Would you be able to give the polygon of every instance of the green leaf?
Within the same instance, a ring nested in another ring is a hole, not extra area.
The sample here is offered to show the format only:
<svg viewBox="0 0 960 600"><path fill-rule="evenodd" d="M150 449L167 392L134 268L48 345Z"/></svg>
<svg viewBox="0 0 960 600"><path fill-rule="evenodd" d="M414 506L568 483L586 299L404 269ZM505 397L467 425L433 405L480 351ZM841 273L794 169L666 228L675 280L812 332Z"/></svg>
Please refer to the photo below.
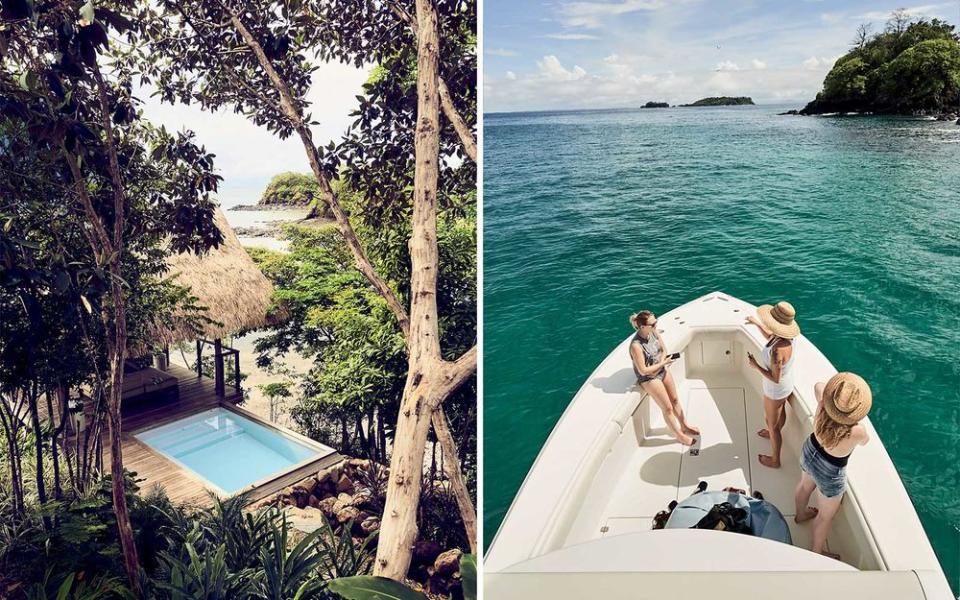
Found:
<svg viewBox="0 0 960 600"><path fill-rule="evenodd" d="M336 579L329 582L328 589L333 592L348 600L426 600L427 596L395 581L387 578L370 576L356 576Z"/></svg>
<svg viewBox="0 0 960 600"><path fill-rule="evenodd" d="M460 565L460 570L464 600L477 600L477 567L476 556L471 554L465 554L461 556Z"/></svg>
<svg viewBox="0 0 960 600"><path fill-rule="evenodd" d="M95 8L92 0L88 0L80 9L80 18L88 24L92 24L95 20Z"/></svg>
<svg viewBox="0 0 960 600"><path fill-rule="evenodd" d="M57 600L65 600L69 594L73 585L73 583L76 573L70 573L64 580L58 590L57 596Z"/></svg>

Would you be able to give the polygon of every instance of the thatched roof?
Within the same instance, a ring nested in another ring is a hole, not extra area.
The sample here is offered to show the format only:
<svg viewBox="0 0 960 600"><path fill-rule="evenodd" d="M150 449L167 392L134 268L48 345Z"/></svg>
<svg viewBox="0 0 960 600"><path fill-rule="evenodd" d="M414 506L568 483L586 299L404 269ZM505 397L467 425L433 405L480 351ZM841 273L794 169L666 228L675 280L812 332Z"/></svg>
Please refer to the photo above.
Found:
<svg viewBox="0 0 960 600"><path fill-rule="evenodd" d="M189 287L198 305L206 308L205 316L217 322L213 324L201 324L200 336L209 339L220 338L268 325L267 309L270 304L273 291L271 283L259 269L241 245L221 210L217 209L215 220L223 235L224 241L220 246L200 256L190 253L173 255L168 259L169 269L168 273L176 283ZM159 329L153 337L154 342L171 344L198 338L198 333L184 319L176 318L172 327Z"/></svg>

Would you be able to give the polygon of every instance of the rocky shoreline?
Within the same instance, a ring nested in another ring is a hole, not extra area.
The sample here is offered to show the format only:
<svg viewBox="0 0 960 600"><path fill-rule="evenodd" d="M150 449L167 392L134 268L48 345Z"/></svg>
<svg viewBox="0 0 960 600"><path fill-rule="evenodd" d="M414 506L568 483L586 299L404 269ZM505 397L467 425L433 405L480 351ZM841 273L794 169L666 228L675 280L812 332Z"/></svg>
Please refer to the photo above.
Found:
<svg viewBox="0 0 960 600"><path fill-rule="evenodd" d="M267 224L259 226L248 227L238 226L233 229L237 236L251 238L269 238L278 239L280 232L280 225L290 221L279 221L281 222Z"/></svg>
<svg viewBox="0 0 960 600"><path fill-rule="evenodd" d="M230 211L272 211L309 210L308 206L296 204L241 204L229 208Z"/></svg>
<svg viewBox="0 0 960 600"><path fill-rule="evenodd" d="M916 117L928 117L941 122L954 122L960 126L960 112L930 113L922 111L908 114L878 113L866 111L849 111L827 112L811 112L804 109L792 109L778 114L780 116L848 116L852 117L861 116L893 116Z"/></svg>

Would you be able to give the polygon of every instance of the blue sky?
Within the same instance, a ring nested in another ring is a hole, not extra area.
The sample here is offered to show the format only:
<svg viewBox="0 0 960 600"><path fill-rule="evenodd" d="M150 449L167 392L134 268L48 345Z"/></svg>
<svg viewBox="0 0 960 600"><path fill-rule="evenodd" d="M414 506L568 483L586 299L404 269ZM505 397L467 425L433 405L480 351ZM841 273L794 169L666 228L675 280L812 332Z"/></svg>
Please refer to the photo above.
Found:
<svg viewBox="0 0 960 600"><path fill-rule="evenodd" d="M824 0L758 1L654 0L485 0L483 5L484 111L489 112L556 109L631 107L651 100L684 103L711 95L748 95L759 103L787 103L799 106L814 97L833 62L848 50L860 23L871 23L874 31L881 31L891 11L903 7L916 17L937 17L957 24L960 14L959 0L921 5L881 0L840 2Z"/></svg>

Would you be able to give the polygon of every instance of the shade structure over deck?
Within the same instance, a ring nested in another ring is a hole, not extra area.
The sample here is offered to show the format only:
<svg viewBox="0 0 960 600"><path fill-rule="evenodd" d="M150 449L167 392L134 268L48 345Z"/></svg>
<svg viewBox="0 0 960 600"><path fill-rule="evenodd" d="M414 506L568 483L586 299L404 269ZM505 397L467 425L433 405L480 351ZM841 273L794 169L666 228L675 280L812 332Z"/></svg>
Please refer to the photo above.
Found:
<svg viewBox="0 0 960 600"><path fill-rule="evenodd" d="M200 338L217 339L262 327L270 323L268 312L272 302L273 286L246 252L220 209L216 210L215 220L224 237L223 244L201 255L186 253L172 255L168 260L168 275L175 283L189 288L195 305L205 308L204 316L213 322L190 323L183 313L174 315L172 322L156 325L150 337L155 345L173 344Z"/></svg>

